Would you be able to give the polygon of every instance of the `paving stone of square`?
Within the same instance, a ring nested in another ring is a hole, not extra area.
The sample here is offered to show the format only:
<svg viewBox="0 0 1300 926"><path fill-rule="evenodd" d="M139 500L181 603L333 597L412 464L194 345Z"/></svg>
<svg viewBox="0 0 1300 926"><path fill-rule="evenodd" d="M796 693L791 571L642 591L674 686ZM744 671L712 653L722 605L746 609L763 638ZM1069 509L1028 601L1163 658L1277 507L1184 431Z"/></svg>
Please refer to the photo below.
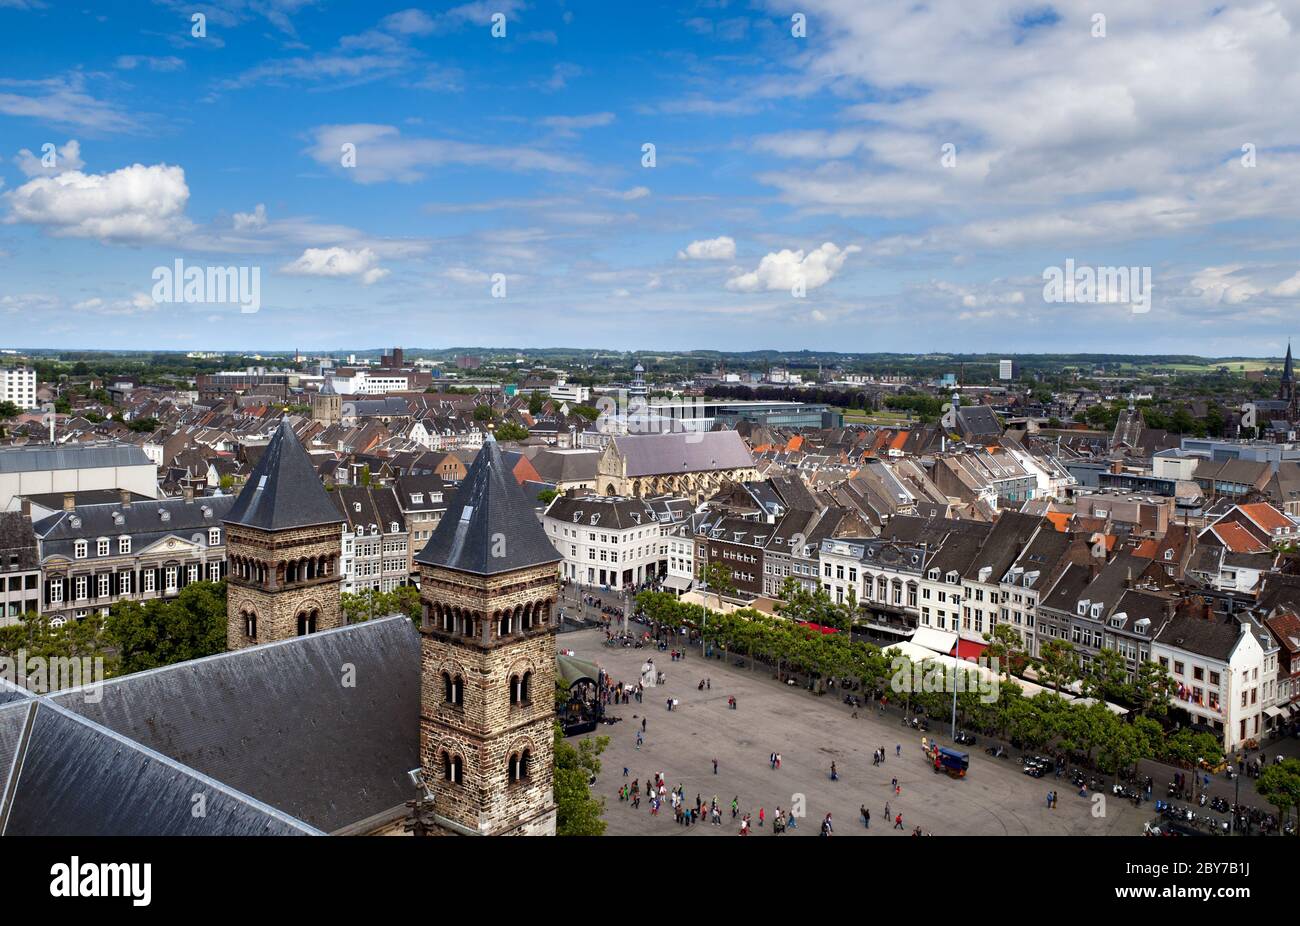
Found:
<svg viewBox="0 0 1300 926"><path fill-rule="evenodd" d="M910 835L915 825L934 835L1136 835L1153 816L1148 802L1141 809L1107 795L1104 816L1094 816L1093 802L1080 797L1067 779L1034 779L1022 774L1017 752L1008 760L986 756L983 741L968 749L971 767L963 780L936 773L923 756L918 732L901 727L898 716L863 708L856 719L835 694L820 696L775 681L770 671L741 669L720 660L703 658L695 648L679 663L653 648L606 648L602 630L583 630L560 635L559 645L603 667L614 680L635 683L648 656L667 677L664 685L647 690L643 704L610 705L609 714L623 717L622 723L600 726L595 734L611 737L593 793L606 798L607 835L737 835L740 825L730 817L729 802L737 795L741 813L751 813L754 835L768 835L777 806L789 810L796 795L803 794L807 813L787 835L816 836L825 813L831 812L835 835ZM692 807L697 792L707 804L716 795L723 809L723 826L676 824L668 801L654 818L644 797L638 810L618 800L624 770L643 783L661 771L671 787L682 784ZM885 822L885 803L893 814L902 813L902 831ZM1058 792L1058 808L1049 811L1045 796L1052 788ZM872 753L884 746L887 762L873 768ZM638 751L635 741L643 716L647 723L644 743ZM782 768L773 771L768 759L773 750L782 754ZM871 813L870 830L864 827L858 810L864 803ZM701 677L711 677L711 690L697 691ZM757 829L758 808L765 808L767 823ZM839 781L830 781L830 762L836 762ZM890 781L897 776L902 793L896 796ZM680 701L672 712L665 708L669 697ZM737 697L737 710L728 709L729 696ZM939 733L939 744L952 746L946 734ZM715 756L720 770L711 772Z"/></svg>

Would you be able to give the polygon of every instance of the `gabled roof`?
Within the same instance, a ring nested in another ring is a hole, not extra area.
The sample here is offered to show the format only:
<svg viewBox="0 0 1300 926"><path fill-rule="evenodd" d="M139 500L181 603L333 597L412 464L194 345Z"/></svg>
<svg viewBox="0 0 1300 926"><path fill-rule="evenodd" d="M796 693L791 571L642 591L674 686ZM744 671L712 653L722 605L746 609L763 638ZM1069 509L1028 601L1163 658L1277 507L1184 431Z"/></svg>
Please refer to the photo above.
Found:
<svg viewBox="0 0 1300 926"><path fill-rule="evenodd" d="M340 523L342 519L316 474L313 464L286 419L281 424L262 454L226 518L226 522L268 531L308 526Z"/></svg>
<svg viewBox="0 0 1300 926"><path fill-rule="evenodd" d="M5 835L80 836L279 835L322 835L316 828L41 697L0 706L0 785L0 831ZM196 798L201 798L203 813L196 813Z"/></svg>
<svg viewBox="0 0 1300 926"><path fill-rule="evenodd" d="M489 434L437 527L424 548L415 558L416 563L440 566L481 575L490 575L527 567L559 562L560 558L534 513L535 501L527 496L504 459L498 442Z"/></svg>
<svg viewBox="0 0 1300 926"><path fill-rule="evenodd" d="M229 652L103 681L95 700L83 688L59 692L46 699L119 736L122 741L160 754L174 763L329 833L394 810L414 794L407 772L419 766L420 639L408 617L396 616ZM357 682L353 688L340 682L340 666L353 665ZM88 775L88 771L74 764L67 775ZM110 788L97 799L109 804Z"/></svg>

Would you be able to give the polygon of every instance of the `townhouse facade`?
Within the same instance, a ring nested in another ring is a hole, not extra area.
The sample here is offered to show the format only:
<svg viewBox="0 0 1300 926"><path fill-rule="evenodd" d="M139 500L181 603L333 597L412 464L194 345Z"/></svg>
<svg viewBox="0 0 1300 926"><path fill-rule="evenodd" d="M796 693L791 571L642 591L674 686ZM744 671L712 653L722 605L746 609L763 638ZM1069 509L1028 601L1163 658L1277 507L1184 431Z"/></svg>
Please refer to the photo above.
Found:
<svg viewBox="0 0 1300 926"><path fill-rule="evenodd" d="M234 496L195 496L137 501L125 490L119 502L78 505L72 492L65 496L64 509L34 522L43 577L41 593L42 609L56 625L88 616L94 610L106 616L110 607L120 601L140 601L176 596L186 585L200 581L220 581L226 574L226 531L221 521L234 503Z"/></svg>
<svg viewBox="0 0 1300 926"><path fill-rule="evenodd" d="M343 592L356 594L371 590L387 593L402 585L409 584L412 567L412 547L407 525L394 489L389 487L340 486L329 494L343 519L341 543L340 571Z"/></svg>

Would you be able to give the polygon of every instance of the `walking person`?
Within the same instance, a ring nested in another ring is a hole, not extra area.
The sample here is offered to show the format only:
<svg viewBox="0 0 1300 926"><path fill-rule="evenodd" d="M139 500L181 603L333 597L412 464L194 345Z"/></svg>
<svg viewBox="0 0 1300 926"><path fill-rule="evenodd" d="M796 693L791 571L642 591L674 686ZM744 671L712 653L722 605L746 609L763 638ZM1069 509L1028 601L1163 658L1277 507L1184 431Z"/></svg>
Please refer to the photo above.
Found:
<svg viewBox="0 0 1300 926"><path fill-rule="evenodd" d="M870 817L869 811L863 803L860 807L860 813L864 822L864 827L869 829Z"/></svg>

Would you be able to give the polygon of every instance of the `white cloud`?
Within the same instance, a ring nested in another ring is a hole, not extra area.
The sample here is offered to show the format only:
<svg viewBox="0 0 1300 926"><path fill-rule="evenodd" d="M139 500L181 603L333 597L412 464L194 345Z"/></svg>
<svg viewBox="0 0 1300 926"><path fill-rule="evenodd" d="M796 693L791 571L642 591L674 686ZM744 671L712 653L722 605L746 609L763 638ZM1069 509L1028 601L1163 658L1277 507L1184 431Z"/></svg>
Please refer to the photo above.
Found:
<svg viewBox="0 0 1300 926"><path fill-rule="evenodd" d="M358 277L361 283L369 285L387 276L391 271L377 267L378 257L371 248L350 249L339 247L326 248L307 248L298 259L281 268L283 272L294 275L330 277Z"/></svg>
<svg viewBox="0 0 1300 926"><path fill-rule="evenodd" d="M265 204L258 203L252 213L234 213L233 218L233 226L236 231L242 231L262 229L267 226L267 218Z"/></svg>
<svg viewBox="0 0 1300 926"><path fill-rule="evenodd" d="M738 275L726 281L726 289L738 292L750 292L788 290L801 283L806 290L816 289L828 283L841 269L848 255L862 250L857 246L851 245L841 249L829 241L806 253L802 250L794 251L787 249L767 254L760 262L755 271Z"/></svg>
<svg viewBox="0 0 1300 926"><path fill-rule="evenodd" d="M566 136L572 136L585 129L607 126L615 122L615 115L609 111L572 116L548 116L539 120L539 124L554 131L557 135Z"/></svg>
<svg viewBox="0 0 1300 926"><path fill-rule="evenodd" d="M65 171L80 170L85 162L81 159L79 143L75 140L69 140L63 147L54 149L55 163L49 167L43 166L44 149L41 156L34 155L29 149L21 149L13 160L26 177L53 176Z"/></svg>
<svg viewBox="0 0 1300 926"><path fill-rule="evenodd" d="M53 177L38 177L2 196L11 209L5 223L26 223L46 226L56 236L95 238L105 241L132 241L171 240L191 226L183 214L190 194L183 169L178 166L136 164L105 174L86 174L79 171L68 171Z"/></svg>
<svg viewBox="0 0 1300 926"><path fill-rule="evenodd" d="M490 280L490 276L485 272L463 267L452 267L443 272L444 277L454 282L467 285L476 285L486 283Z"/></svg>
<svg viewBox="0 0 1300 926"><path fill-rule="evenodd" d="M185 68L185 62L181 58L174 56L122 55L115 60L115 67L122 70L134 70L140 67L144 67L155 72L173 72Z"/></svg>
<svg viewBox="0 0 1300 926"><path fill-rule="evenodd" d="M413 182L421 180L427 171L450 164L465 165L519 172L538 171L572 173L585 169L581 161L524 145L496 146L470 143L446 139L404 138L395 126L374 124L322 125L314 130L314 142L306 153L323 166L340 167L342 146L350 143L356 147L356 166L342 169L359 183L390 181Z"/></svg>
<svg viewBox="0 0 1300 926"><path fill-rule="evenodd" d="M106 316L129 316L157 311L158 305L147 292L136 292L130 296L107 301L96 296L73 304L72 309L77 312Z"/></svg>
<svg viewBox="0 0 1300 926"><path fill-rule="evenodd" d="M705 260L730 260L735 258L736 248L734 239L727 236L721 236L716 238L692 241L685 249L679 251L677 255L679 259Z"/></svg>
<svg viewBox="0 0 1300 926"><path fill-rule="evenodd" d="M86 77L79 72L68 76L43 79L0 79L0 114L34 119L40 122L73 127L104 133L122 133L134 131L139 127L135 118L122 111L117 105L97 99L85 90Z"/></svg>

